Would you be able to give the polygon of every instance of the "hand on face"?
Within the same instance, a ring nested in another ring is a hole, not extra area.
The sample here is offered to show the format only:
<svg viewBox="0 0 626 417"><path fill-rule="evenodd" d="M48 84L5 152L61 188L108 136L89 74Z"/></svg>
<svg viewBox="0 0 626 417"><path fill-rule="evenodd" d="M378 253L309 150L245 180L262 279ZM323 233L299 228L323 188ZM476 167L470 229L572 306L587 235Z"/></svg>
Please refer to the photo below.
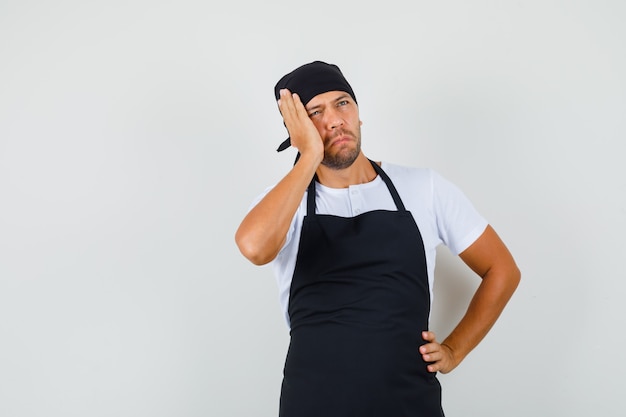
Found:
<svg viewBox="0 0 626 417"><path fill-rule="evenodd" d="M309 117L305 108L298 95L283 88L280 92L280 98L278 101L278 105L291 139L291 145L298 149L301 154L311 153L324 156L324 147L322 139L317 129Z"/></svg>

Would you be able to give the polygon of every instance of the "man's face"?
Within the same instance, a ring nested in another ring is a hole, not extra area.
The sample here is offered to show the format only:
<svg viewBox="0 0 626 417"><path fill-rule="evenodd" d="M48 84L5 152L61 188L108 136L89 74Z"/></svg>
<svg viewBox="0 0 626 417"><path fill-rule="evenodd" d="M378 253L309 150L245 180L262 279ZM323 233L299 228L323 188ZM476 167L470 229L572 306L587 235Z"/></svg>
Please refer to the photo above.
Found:
<svg viewBox="0 0 626 417"><path fill-rule="evenodd" d="M358 107L356 103L348 93L339 91L333 91L317 95L308 102L305 107L310 118L318 130L323 141L325 150L322 164L332 169L343 169L349 167L357 158L361 149L361 134Z"/></svg>

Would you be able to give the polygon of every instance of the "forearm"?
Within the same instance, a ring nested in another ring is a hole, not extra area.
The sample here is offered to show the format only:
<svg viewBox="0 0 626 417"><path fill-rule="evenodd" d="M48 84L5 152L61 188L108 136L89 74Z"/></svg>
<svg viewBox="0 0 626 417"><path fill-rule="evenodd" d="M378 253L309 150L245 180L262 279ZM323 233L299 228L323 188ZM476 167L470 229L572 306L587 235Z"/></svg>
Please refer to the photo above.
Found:
<svg viewBox="0 0 626 417"><path fill-rule="evenodd" d="M466 313L454 330L441 344L450 349L453 359L453 367L455 367L478 345L495 323L518 285L520 278L520 273L517 267L513 264L506 268L494 269L489 271L484 275L481 283L470 303Z"/></svg>
<svg viewBox="0 0 626 417"><path fill-rule="evenodd" d="M236 243L243 255L256 265L266 264L274 259L284 243L291 221L312 178L321 160L321 155L302 155L298 161L290 171L245 217L238 229L235 236Z"/></svg>

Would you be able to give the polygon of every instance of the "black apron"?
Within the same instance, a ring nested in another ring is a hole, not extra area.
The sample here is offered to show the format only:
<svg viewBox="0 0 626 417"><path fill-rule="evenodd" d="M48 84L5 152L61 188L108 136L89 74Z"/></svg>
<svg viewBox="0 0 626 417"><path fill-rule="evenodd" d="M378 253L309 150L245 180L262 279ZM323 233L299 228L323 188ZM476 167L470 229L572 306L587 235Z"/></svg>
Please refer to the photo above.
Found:
<svg viewBox="0 0 626 417"><path fill-rule="evenodd" d="M288 310L291 326L291 338L285 365L280 404L280 417L442 417L441 388L435 373L429 373L418 349L424 342L420 333L428 328L430 294L424 247L420 232L410 212L406 210L391 180L379 166L372 161L373 167L385 182L397 207L397 211L375 210L351 218L315 214L315 177L308 188L307 214L304 218L295 269L291 284Z"/></svg>

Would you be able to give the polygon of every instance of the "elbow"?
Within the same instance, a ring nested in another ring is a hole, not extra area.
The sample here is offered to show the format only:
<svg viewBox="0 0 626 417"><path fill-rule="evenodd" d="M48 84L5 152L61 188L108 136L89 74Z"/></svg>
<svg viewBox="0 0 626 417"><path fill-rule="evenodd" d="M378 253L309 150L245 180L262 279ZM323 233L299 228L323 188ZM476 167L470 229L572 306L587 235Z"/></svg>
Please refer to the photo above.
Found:
<svg viewBox="0 0 626 417"><path fill-rule="evenodd" d="M514 292L517 288L521 280L521 272L517 265L514 264L510 271L508 275L509 277L508 281L511 288L511 292Z"/></svg>
<svg viewBox="0 0 626 417"><path fill-rule="evenodd" d="M513 261L505 265L500 265L497 267L491 268L483 277L483 281L487 280L495 286L501 294L507 298L510 298L517 289L521 280L521 271Z"/></svg>
<svg viewBox="0 0 626 417"><path fill-rule="evenodd" d="M272 261L276 256L276 254L269 254L262 250L263 246L251 241L251 239L247 238L239 233L236 233L235 240L238 247L243 256L255 265L259 266L264 265Z"/></svg>
<svg viewBox="0 0 626 417"><path fill-rule="evenodd" d="M271 262L275 257L267 256L257 251L253 251L240 248L241 253L252 263L257 266L265 265Z"/></svg>
<svg viewBox="0 0 626 417"><path fill-rule="evenodd" d="M513 281L518 285L521 280L521 271L517 265L517 264L514 263L512 270L512 273L511 273Z"/></svg>

